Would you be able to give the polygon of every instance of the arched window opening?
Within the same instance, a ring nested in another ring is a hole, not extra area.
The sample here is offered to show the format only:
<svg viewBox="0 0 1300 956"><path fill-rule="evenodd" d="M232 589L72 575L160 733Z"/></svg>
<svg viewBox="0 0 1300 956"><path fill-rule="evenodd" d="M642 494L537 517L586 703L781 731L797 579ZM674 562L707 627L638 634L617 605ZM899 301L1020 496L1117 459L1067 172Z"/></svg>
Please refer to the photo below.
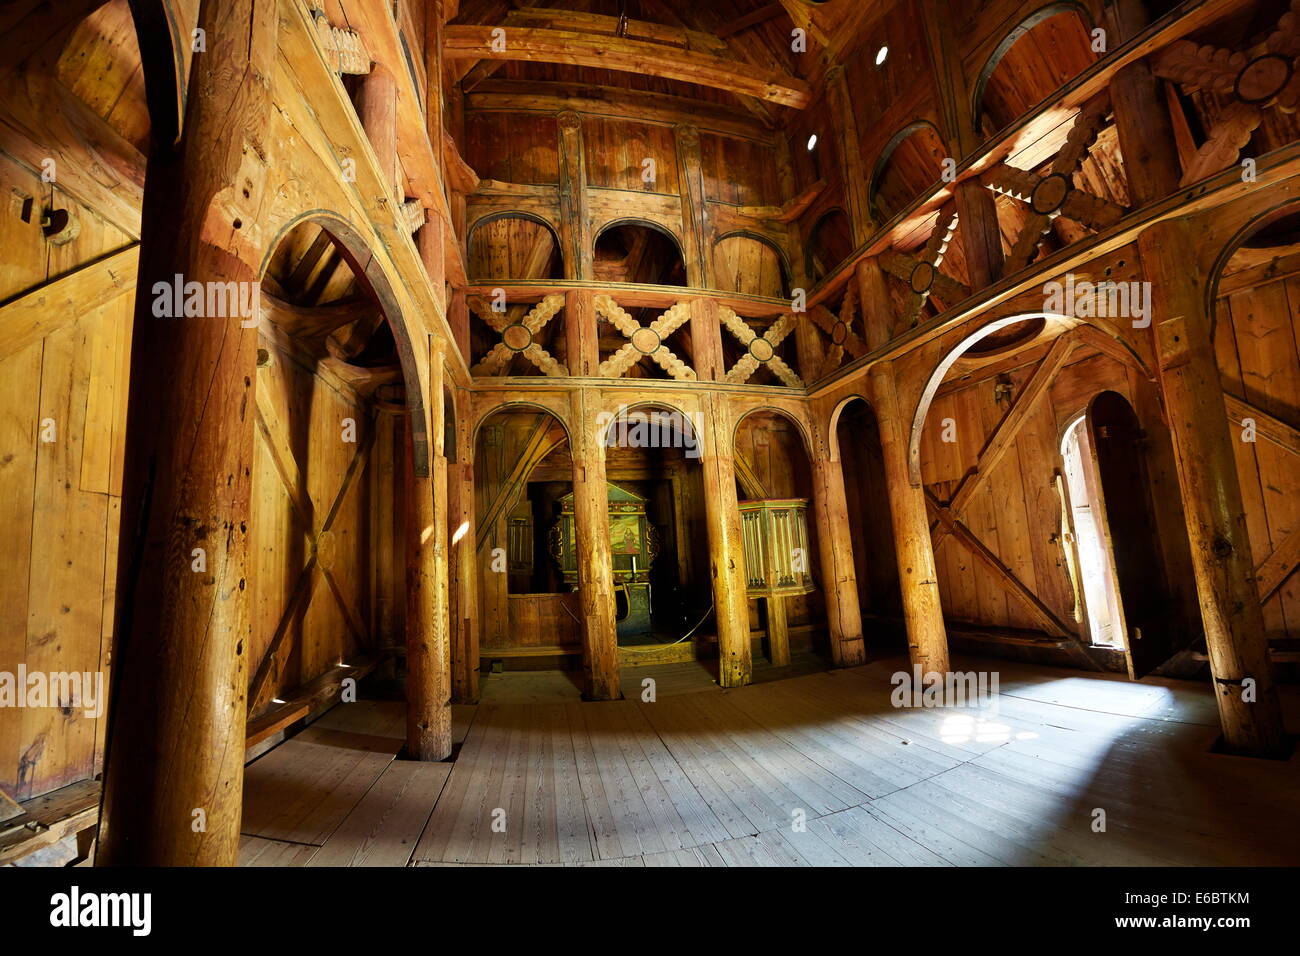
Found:
<svg viewBox="0 0 1300 956"><path fill-rule="evenodd" d="M605 227L596 238L594 252L594 273L597 281L608 283L632 283L677 286L687 286L685 265L681 250L676 240L662 228L639 222L620 222Z"/></svg>
<svg viewBox="0 0 1300 956"><path fill-rule="evenodd" d="M928 122L917 122L899 131L889 142L879 158L873 171L870 192L872 208L879 222L887 222L941 180L944 159L951 155L935 127Z"/></svg>

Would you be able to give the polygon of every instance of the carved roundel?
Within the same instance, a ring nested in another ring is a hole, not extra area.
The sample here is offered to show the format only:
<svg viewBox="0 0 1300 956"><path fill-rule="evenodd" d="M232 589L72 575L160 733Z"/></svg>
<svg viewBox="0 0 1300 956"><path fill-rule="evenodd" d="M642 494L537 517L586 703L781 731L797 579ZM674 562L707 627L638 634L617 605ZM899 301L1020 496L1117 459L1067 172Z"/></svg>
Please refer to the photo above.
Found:
<svg viewBox="0 0 1300 956"><path fill-rule="evenodd" d="M522 352L531 346L533 338L532 333L523 323L515 323L505 328L502 333L502 341L511 351Z"/></svg>
<svg viewBox="0 0 1300 956"><path fill-rule="evenodd" d="M833 345L842 346L847 339L849 330L847 324L841 319L837 319L831 331L830 337Z"/></svg>
<svg viewBox="0 0 1300 956"><path fill-rule="evenodd" d="M909 284L912 291L917 294L923 295L929 292L934 283L936 271L933 265L927 262L919 262L914 267L909 278Z"/></svg>
<svg viewBox="0 0 1300 956"><path fill-rule="evenodd" d="M630 338L631 343L640 353L648 355L654 353L661 345L660 336L652 329L645 326L634 331Z"/></svg>
<svg viewBox="0 0 1300 956"><path fill-rule="evenodd" d="M1064 203L1072 187L1072 182L1062 173L1052 173L1042 179L1035 187L1030 197L1030 205L1034 212L1043 215L1050 215L1058 211Z"/></svg>
<svg viewBox="0 0 1300 956"><path fill-rule="evenodd" d="M770 342L763 338L759 337L755 337L750 343L748 349L751 356L758 361L764 363L768 362L775 355L775 351Z"/></svg>
<svg viewBox="0 0 1300 956"><path fill-rule="evenodd" d="M1275 53L1267 53L1250 60L1242 69L1236 78L1234 92L1242 102L1252 105L1264 105L1282 92L1291 81L1293 74L1293 64L1289 58Z"/></svg>

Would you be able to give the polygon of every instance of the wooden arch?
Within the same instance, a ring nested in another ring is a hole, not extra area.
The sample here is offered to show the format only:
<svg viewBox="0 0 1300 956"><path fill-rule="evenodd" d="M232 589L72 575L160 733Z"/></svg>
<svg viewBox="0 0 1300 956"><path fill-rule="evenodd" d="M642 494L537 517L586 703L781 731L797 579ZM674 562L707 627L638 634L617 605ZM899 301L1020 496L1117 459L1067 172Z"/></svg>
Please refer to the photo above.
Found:
<svg viewBox="0 0 1300 956"><path fill-rule="evenodd" d="M426 420L424 386L419 374L419 367L410 330L396 295L393 283L359 231L346 219L339 214L328 210L311 210L287 221L269 242L257 271L259 280L265 276L272 257L280 244L293 228L306 222L317 224L335 240L361 286L371 293L379 305L392 330L407 393L406 400L411 420L414 470L417 477L428 477L430 473L430 437Z"/></svg>
<svg viewBox="0 0 1300 956"><path fill-rule="evenodd" d="M197 24L189 20L190 13L178 9L179 5L175 0L131 0L130 5L145 83L145 95L154 142L160 146L174 144L179 140L187 104L189 68L192 57L192 32Z"/></svg>
<svg viewBox="0 0 1300 956"><path fill-rule="evenodd" d="M1287 216L1300 213L1300 199L1289 199L1270 207L1244 223L1218 253L1211 267L1205 287L1205 310L1210 322L1210 337L1213 342L1217 329L1217 309L1218 289L1229 262L1251 237L1276 222Z"/></svg>
<svg viewBox="0 0 1300 956"><path fill-rule="evenodd" d="M971 104L971 124L978 132L983 112L983 101L989 81L1004 57L1016 44L1038 25L1059 15L1073 12L1079 16L1090 32L1095 25L1086 7L1074 0L1055 0L1036 10L1024 19L1003 38L985 62L978 75L973 88Z"/></svg>
<svg viewBox="0 0 1300 956"><path fill-rule="evenodd" d="M866 396L856 392L846 396L837 403L828 420L826 436L828 455L828 460L837 463L841 460L837 429L844 410L855 401L861 401L866 404L871 411L877 418L875 406Z"/></svg>
<svg viewBox="0 0 1300 956"><path fill-rule="evenodd" d="M602 412L629 413L639 410L655 410L666 411L680 417L686 424L688 431L682 433L684 438L688 436L694 440L700 457L704 455L704 435L696 428L691 414L672 401L656 398L639 400L624 405L620 405L614 409L602 408ZM614 418L605 431L606 436L619 420ZM602 456L606 453L608 446L598 440Z"/></svg>
<svg viewBox="0 0 1300 956"><path fill-rule="evenodd" d="M741 428L746 419L758 413L767 412L777 414L794 424L802 439L805 452L810 468L814 459L815 443L809 429L809 422L788 409L773 405L759 405L745 410L735 421L730 438L730 447L733 451Z"/></svg>
<svg viewBox="0 0 1300 956"><path fill-rule="evenodd" d="M947 152L947 142L935 124L929 120L917 119L895 132L886 143L874 164L869 182L868 195L868 207L875 212L879 198L878 192L881 180L893 154L901 144L915 134L925 129L931 130Z"/></svg>
<svg viewBox="0 0 1300 956"><path fill-rule="evenodd" d="M514 210L495 210L473 220L466 229L465 244L466 264L468 269L471 258L472 243L480 228L491 223L507 219L529 221L541 226L548 230L554 242L555 253L560 259L560 272L563 276L568 265L565 257L563 244L557 226L542 216L530 211Z"/></svg>
<svg viewBox="0 0 1300 956"><path fill-rule="evenodd" d="M1113 324L1103 319L1090 319L1085 322L1071 317L1039 312L1016 313L990 321L962 338L938 363L927 379L913 416L908 445L908 482L917 489L923 486L920 464L920 447L923 428L934 398L949 370L975 345L992 334L1017 323L1043 318L1079 323L1076 327L1060 334L1030 380L1025 385L999 429L1009 424L1012 428L1003 434L1002 441L1008 444L1033 401L1050 385L1075 347L1085 342L1094 346L1120 361L1135 367L1147 378L1154 380L1154 375L1147 364ZM1006 446L995 441L989 451L999 456Z"/></svg>
<svg viewBox="0 0 1300 956"><path fill-rule="evenodd" d="M534 400L520 399L501 402L479 412L473 424L470 435L471 450L476 452L482 427L493 416L499 413L514 410L530 410L548 414L555 418L564 431L568 442L572 448L574 428L561 411Z"/></svg>
<svg viewBox="0 0 1300 956"><path fill-rule="evenodd" d="M612 229L624 226L636 226L646 228L661 234L672 242L684 269L686 265L686 259L683 241L670 227L664 224L650 219L639 217L621 217L601 224L598 228L593 230L592 245L593 256L597 244L602 236L607 232Z"/></svg>

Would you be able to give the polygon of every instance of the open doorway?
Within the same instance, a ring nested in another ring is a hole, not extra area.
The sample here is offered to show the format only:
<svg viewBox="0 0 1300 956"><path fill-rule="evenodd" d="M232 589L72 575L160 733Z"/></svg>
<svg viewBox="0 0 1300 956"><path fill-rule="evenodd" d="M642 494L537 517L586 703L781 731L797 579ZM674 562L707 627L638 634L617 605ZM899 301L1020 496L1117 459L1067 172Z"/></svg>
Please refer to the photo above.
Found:
<svg viewBox="0 0 1300 956"><path fill-rule="evenodd" d="M1067 429L1061 444L1064 478L1068 492L1069 524L1073 534L1073 549L1077 586L1077 598L1090 642L1096 646L1124 648L1123 620L1114 565L1105 528L1104 504L1100 494L1100 480L1087 426L1086 414L1081 413Z"/></svg>
<svg viewBox="0 0 1300 956"><path fill-rule="evenodd" d="M1073 533L1080 599L1092 644L1124 649L1130 678L1136 679L1160 667L1175 652L1177 621L1169 585L1157 504L1153 498L1152 465L1148 460L1150 441L1129 401L1115 391L1103 391L1092 400L1085 415L1081 415L1066 429L1061 449L1068 492L1068 514Z"/></svg>

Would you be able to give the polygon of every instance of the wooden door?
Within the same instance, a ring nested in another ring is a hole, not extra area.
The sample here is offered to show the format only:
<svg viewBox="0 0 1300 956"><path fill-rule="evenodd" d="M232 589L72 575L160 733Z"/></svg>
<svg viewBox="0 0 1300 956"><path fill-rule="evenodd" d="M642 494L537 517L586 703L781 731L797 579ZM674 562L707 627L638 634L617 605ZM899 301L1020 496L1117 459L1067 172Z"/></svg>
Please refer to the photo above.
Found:
<svg viewBox="0 0 1300 956"><path fill-rule="evenodd" d="M1152 671L1170 657L1173 651L1172 604L1169 598L1145 454L1145 437L1132 406L1119 394L1108 390L1095 397L1088 411L1088 430L1101 481L1098 524L1113 558L1125 626L1124 643L1130 677L1136 679Z"/></svg>

